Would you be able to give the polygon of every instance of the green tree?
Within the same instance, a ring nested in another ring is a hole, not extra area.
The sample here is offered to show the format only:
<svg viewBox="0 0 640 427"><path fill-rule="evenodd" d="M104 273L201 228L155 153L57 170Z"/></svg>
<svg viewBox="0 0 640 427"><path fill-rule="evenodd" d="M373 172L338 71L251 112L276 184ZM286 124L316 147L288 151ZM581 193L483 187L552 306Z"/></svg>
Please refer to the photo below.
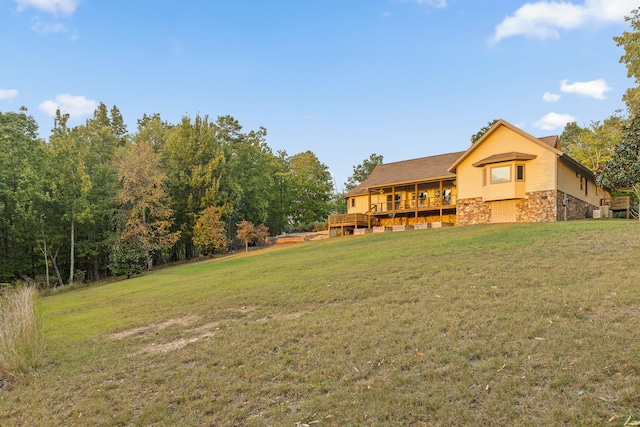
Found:
<svg viewBox="0 0 640 427"><path fill-rule="evenodd" d="M327 166L320 162L314 153L308 151L292 156L288 161L292 194L292 216L294 223L306 226L316 221L322 221L326 220L331 209L331 200L333 189L332 178Z"/></svg>
<svg viewBox="0 0 640 427"><path fill-rule="evenodd" d="M225 151L219 137L218 128L214 123L210 122L207 116L201 118L198 114L192 122L190 118L184 117L179 125L172 128L162 150L163 158L168 178L167 183L167 189L170 199L172 208L175 212L176 227L181 233L180 244L186 258L191 258L196 255L195 248L192 239L195 222L200 213L209 206L219 206L221 214L226 215L225 206L227 200L219 193L220 183L226 167Z"/></svg>
<svg viewBox="0 0 640 427"><path fill-rule="evenodd" d="M135 142L145 141L149 143L157 150L162 150L171 130L171 125L161 119L160 114L154 114L150 116L143 114L143 117L137 121L137 131L133 138Z"/></svg>
<svg viewBox="0 0 640 427"><path fill-rule="evenodd" d="M633 31L625 31L622 35L613 38L618 47L622 46L626 52L620 59L620 63L624 63L628 71L627 76L634 79L637 86L628 89L622 98L626 103L629 110L632 115L640 115L640 9L636 9L632 11L630 16L625 17L625 20L630 23Z"/></svg>
<svg viewBox="0 0 640 427"><path fill-rule="evenodd" d="M228 163L228 180L234 183L235 192L230 192L230 199L235 193L234 202L234 220L244 218L254 223L265 223L269 215L271 196L274 191L274 170L271 166L273 154L265 142L266 130L262 128L257 131L252 131L233 142L230 146L230 157Z"/></svg>
<svg viewBox="0 0 640 427"><path fill-rule="evenodd" d="M115 167L118 151L128 143L128 137L122 117L117 107L113 106L110 113L104 104L100 103L92 118L86 121L85 125L77 127L82 143L88 146L88 151L86 161L86 169L92 184L88 197L89 218L79 228L79 238L77 244L77 254L78 259L93 267L91 276L94 280L98 280L100 276L100 266L106 264L113 232L115 227L113 213L117 207L116 198L117 190L117 172Z"/></svg>
<svg viewBox="0 0 640 427"><path fill-rule="evenodd" d="M640 198L640 116L634 116L627 125L623 129L621 141L616 148L613 158L606 163L597 177L599 185L615 190L628 191L632 191L638 201Z"/></svg>
<svg viewBox="0 0 640 427"><path fill-rule="evenodd" d="M32 116L27 115L27 109L22 107L19 113L0 113L0 282L12 281L17 275L34 274L33 250L36 246L39 214L35 211L34 201L44 196L39 182L44 178L43 170L44 142L37 136L38 126Z"/></svg>
<svg viewBox="0 0 640 427"><path fill-rule="evenodd" d="M481 130L474 134L470 137L471 143L472 144L473 144L479 140L492 127L498 122L498 119L494 119L494 120L487 123Z"/></svg>
<svg viewBox="0 0 640 427"><path fill-rule="evenodd" d="M366 159L364 159L362 163L355 166L353 166L353 171L352 175L348 178L345 184L345 188L347 192L356 187L362 182L366 180L373 171L375 167L383 163L383 156L373 153Z"/></svg>
<svg viewBox="0 0 640 427"><path fill-rule="evenodd" d="M292 174L288 164L288 157L286 151L278 151L276 155L269 156L267 169L271 172L272 188L269 194L267 194L269 207L268 219L266 223L269 229L274 235L281 234L289 226L292 215L295 196L294 189L291 178Z"/></svg>
<svg viewBox="0 0 640 427"><path fill-rule="evenodd" d="M75 271L75 256L76 230L77 226L90 220L91 214L89 203L89 194L93 186L87 169L87 160L89 153L89 145L83 142L82 134L79 128L69 129L66 125L69 115L63 115L58 111L54 120L54 128L49 140L49 168L51 175L52 199L59 209L59 214L68 226L69 248L69 284L73 284Z"/></svg>
<svg viewBox="0 0 640 427"><path fill-rule="evenodd" d="M617 115L613 115L602 122L596 121L592 121L589 126L583 128L579 126L574 122L567 124L560 138L564 151L571 157L585 166L592 171L596 172L600 170L606 162L612 158L615 148L620 141L625 120Z"/></svg>

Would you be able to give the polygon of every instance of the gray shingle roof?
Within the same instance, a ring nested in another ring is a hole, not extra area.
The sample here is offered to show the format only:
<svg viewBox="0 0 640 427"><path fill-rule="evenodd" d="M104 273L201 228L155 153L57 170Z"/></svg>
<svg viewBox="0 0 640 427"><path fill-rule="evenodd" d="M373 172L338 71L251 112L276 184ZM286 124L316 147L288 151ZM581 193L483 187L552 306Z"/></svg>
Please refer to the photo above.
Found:
<svg viewBox="0 0 640 427"><path fill-rule="evenodd" d="M368 188L405 183L412 183L441 178L455 178L456 175L447 170L464 152L451 153L402 161L378 165L366 180L346 194L345 197L354 196L367 193Z"/></svg>

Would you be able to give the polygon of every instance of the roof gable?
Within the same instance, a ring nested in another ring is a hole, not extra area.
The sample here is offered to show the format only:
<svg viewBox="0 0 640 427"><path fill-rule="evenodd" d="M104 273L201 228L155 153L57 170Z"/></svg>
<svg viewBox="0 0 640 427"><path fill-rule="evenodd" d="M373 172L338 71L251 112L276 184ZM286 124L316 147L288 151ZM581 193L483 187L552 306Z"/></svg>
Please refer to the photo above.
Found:
<svg viewBox="0 0 640 427"><path fill-rule="evenodd" d="M561 157L563 153L559 149L560 145L558 136L553 136L541 138L537 138L501 119L496 122L490 129L467 150L449 167L448 171L456 174L456 169L460 163L461 163L480 146L488 140L496 131L502 127L504 127L513 132L538 145L554 152Z"/></svg>

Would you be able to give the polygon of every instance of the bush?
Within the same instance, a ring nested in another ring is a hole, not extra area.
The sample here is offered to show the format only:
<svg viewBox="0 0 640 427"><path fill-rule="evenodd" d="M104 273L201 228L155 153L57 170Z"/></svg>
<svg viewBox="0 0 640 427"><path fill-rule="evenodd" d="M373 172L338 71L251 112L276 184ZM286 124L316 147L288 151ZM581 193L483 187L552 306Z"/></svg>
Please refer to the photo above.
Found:
<svg viewBox="0 0 640 427"><path fill-rule="evenodd" d="M109 268L114 275L125 275L129 278L134 275L142 273L149 262L147 254L141 244L133 239L121 239L111 246L109 257Z"/></svg>
<svg viewBox="0 0 640 427"><path fill-rule="evenodd" d="M316 221L314 224L314 230L317 232L327 230L328 226L328 223L325 221Z"/></svg>
<svg viewBox="0 0 640 427"><path fill-rule="evenodd" d="M0 371L7 375L22 373L27 373L38 365L42 350L42 336L39 323L35 311L35 302L37 293L33 287L22 286L16 289L8 290L0 299Z"/></svg>

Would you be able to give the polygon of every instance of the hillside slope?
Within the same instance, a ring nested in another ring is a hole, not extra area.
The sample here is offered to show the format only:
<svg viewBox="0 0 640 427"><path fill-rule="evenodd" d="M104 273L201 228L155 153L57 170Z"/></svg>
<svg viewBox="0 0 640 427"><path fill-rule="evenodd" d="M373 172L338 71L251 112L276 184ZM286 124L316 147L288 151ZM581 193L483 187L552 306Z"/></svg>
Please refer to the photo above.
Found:
<svg viewBox="0 0 640 427"><path fill-rule="evenodd" d="M634 222L602 220L564 223L479 226L349 237L289 246L160 270L141 277L44 298L38 301L47 339L47 358L38 372L0 391L0 424L5 425L338 425L602 425L617 425L640 420L640 296L640 225Z"/></svg>

